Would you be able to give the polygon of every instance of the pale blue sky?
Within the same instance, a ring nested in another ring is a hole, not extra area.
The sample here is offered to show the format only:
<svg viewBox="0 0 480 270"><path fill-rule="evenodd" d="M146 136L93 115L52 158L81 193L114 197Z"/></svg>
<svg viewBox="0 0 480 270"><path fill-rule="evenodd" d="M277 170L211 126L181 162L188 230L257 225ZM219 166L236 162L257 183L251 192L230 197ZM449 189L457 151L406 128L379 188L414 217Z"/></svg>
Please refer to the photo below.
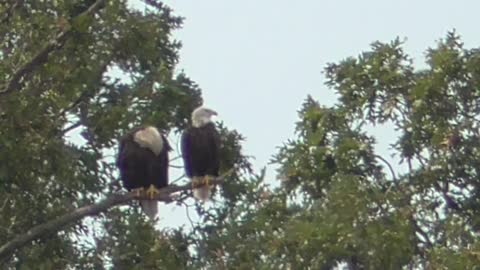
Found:
<svg viewBox="0 0 480 270"><path fill-rule="evenodd" d="M170 0L166 2L177 14L185 18L183 29L176 32L175 37L183 43L179 68L184 70L202 88L206 104L217 110L228 127L236 129L247 137L244 146L246 154L255 156L254 166L258 169L266 165L278 146L293 136L294 124L297 119L297 112L308 93L324 104L333 104L335 100L334 92L325 86L322 71L327 62L336 62L350 56L356 56L362 51L369 49L369 44L376 40L388 42L398 37L408 39L404 49L415 59L418 66L423 65L423 53L450 30L455 28L468 48L480 45L477 19L480 1L447 1L443 0L405 1L372 0L364 1L319 1L249 0L237 1L215 0ZM390 129L384 128L373 131L384 143L379 145L380 154L384 155L395 134ZM184 216L184 212L174 210L176 217ZM270 169L269 177L274 178L274 172Z"/></svg>
<svg viewBox="0 0 480 270"><path fill-rule="evenodd" d="M174 35L183 43L179 68L183 69L203 90L206 103L220 113L220 117L229 127L237 129L248 138L244 145L247 153L256 157L255 166L259 168L266 165L276 147L293 135L294 123L297 119L297 111L308 93L327 105L335 101L334 92L325 86L322 71L326 63L338 61L349 56L354 56L369 48L369 44L376 40L388 42L398 37L407 38L405 49L416 59L418 64L423 64L423 53L427 47L434 46L436 40L443 38L448 30L456 29L468 46L480 45L480 35L476 22L480 3L472 1L392 1L380 0L358 1L319 1L248 0L238 1L210 0L194 1L170 0L165 2L179 15L185 17L184 27Z"/></svg>

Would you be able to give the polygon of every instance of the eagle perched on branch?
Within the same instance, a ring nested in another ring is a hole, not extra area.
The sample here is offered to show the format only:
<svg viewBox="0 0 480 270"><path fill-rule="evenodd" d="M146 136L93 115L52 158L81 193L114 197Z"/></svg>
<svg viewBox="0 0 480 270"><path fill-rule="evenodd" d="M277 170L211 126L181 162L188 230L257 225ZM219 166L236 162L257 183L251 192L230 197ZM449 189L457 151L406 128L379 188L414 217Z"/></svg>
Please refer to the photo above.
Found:
<svg viewBox="0 0 480 270"><path fill-rule="evenodd" d="M211 118L217 115L217 111L204 107L199 107L193 111L191 116L192 126L186 129L183 134L181 140L181 150L186 174L192 181L193 193L195 198L205 202L210 196L211 190L210 181L219 176L220 160L220 136ZM204 184L204 186L197 188L195 187Z"/></svg>
<svg viewBox="0 0 480 270"><path fill-rule="evenodd" d="M145 191L150 200L141 200L140 204L144 212L149 218L154 219L158 212L158 202L153 199L161 188L168 186L168 173L169 161L168 152L172 150L166 138L154 126L146 126L134 129L123 137L120 141L119 150L116 164L120 171L121 179L125 188L129 191L134 190L140 192Z"/></svg>

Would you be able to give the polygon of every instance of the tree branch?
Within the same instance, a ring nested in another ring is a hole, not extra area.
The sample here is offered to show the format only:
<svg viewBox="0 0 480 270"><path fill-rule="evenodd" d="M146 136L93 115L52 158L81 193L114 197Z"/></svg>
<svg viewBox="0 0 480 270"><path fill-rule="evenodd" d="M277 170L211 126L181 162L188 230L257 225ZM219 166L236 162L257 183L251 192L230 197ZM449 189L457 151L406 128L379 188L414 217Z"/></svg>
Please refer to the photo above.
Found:
<svg viewBox="0 0 480 270"><path fill-rule="evenodd" d="M459 205L453 198L448 195L448 188L447 190L441 187L439 183L435 182L434 185L435 188L440 192L441 192L444 199L446 203L446 207L449 208L459 211L461 209ZM448 185L448 182L447 183Z"/></svg>
<svg viewBox="0 0 480 270"><path fill-rule="evenodd" d="M429 248L433 247L433 243L431 242L429 237L427 233L417 224L416 219L412 216L410 217L416 232L417 233L422 236L423 239L424 237L424 241L422 241L423 243L427 245L428 249Z"/></svg>
<svg viewBox="0 0 480 270"><path fill-rule="evenodd" d="M70 25L69 25L56 36L56 38L47 43L33 58L14 73L12 77L9 81L4 89L0 91L0 95L5 95L10 93L20 88L22 83L24 82L27 75L32 72L34 68L40 65L45 63L48 59L49 54L55 50L62 47L70 34L72 29ZM85 11L79 14L76 18L83 16L87 16L91 15L99 9L102 5L105 0L98 0L93 4Z"/></svg>
<svg viewBox="0 0 480 270"><path fill-rule="evenodd" d="M87 97L87 92L83 92L72 104L67 107L63 108L59 114L59 116L63 117L66 116L67 112L73 109L83 101L83 99Z"/></svg>
<svg viewBox="0 0 480 270"><path fill-rule="evenodd" d="M386 159L379 155L375 155L375 157L379 159L385 163L388 167L390 171L394 182L397 182L397 180L393 167L391 165Z"/></svg>
<svg viewBox="0 0 480 270"><path fill-rule="evenodd" d="M38 225L32 228L25 233L17 236L5 244L0 247L0 261L8 258L18 249L26 245L30 242L48 234L59 231L68 224L78 221L87 216L94 216L106 211L114 206L123 205L135 199L140 200L150 199L143 194L138 195L135 191L123 194L114 194L97 203L82 207L68 213L46 223ZM171 185L161 189L157 195L153 199L169 203L173 201L169 194L192 189L191 183L189 183L181 186ZM223 183L224 179L233 172L234 168L233 168L210 182L214 185ZM198 187L202 186L201 183Z"/></svg>
<svg viewBox="0 0 480 270"><path fill-rule="evenodd" d="M62 136L63 135L74 129L75 129L81 126L82 125L81 121L78 121L78 122L67 127L61 131Z"/></svg>

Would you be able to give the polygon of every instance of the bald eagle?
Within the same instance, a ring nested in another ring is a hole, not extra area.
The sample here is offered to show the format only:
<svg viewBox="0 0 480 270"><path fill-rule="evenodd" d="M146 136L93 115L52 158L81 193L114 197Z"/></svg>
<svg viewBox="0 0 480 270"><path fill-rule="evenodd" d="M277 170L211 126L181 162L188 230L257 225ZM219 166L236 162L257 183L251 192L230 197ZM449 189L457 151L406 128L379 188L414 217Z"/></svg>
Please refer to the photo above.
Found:
<svg viewBox="0 0 480 270"><path fill-rule="evenodd" d="M159 189L168 186L168 170L169 162L168 153L171 149L170 145L165 137L161 135L157 128L150 126L135 128L120 140L119 150L116 164L119 168L121 179L125 188L129 191L135 190L139 192L145 190L148 197L152 199L157 193ZM149 218L154 219L158 212L158 204L156 200L141 200L140 204L144 212Z"/></svg>
<svg viewBox="0 0 480 270"><path fill-rule="evenodd" d="M205 107L199 107L193 111L191 116L192 126L186 129L183 134L181 140L181 146L182 156L184 161L185 173L192 181L194 197L204 202L208 200L211 190L209 184L210 180L218 177L220 164L220 137L215 125L212 121L212 116L217 115L215 111ZM202 183L207 184L200 188L194 188Z"/></svg>

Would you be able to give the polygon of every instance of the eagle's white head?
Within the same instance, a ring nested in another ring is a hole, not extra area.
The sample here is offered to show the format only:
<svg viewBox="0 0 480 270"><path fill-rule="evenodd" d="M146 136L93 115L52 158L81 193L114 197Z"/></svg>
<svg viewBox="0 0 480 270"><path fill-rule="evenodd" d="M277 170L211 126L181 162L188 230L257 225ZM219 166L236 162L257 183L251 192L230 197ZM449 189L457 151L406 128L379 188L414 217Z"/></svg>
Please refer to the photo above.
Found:
<svg viewBox="0 0 480 270"><path fill-rule="evenodd" d="M156 127L148 126L138 131L134 134L134 141L142 147L150 149L153 152L158 156L162 150L164 145L163 146L164 143L162 137Z"/></svg>
<svg viewBox="0 0 480 270"><path fill-rule="evenodd" d="M212 122L212 116L214 116L218 115L217 112L211 109L202 106L197 108L192 112L192 123L194 127L201 127L211 122Z"/></svg>

